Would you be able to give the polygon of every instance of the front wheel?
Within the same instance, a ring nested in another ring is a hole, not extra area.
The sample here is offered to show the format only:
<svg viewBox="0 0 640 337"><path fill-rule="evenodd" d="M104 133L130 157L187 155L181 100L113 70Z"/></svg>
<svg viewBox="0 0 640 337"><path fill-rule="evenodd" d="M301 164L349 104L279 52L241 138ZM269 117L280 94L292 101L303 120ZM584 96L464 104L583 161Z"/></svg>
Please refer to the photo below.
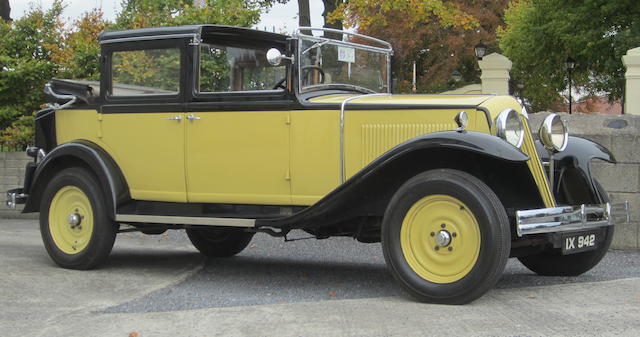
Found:
<svg viewBox="0 0 640 337"><path fill-rule="evenodd" d="M400 187L391 199L384 216L382 227L382 244L385 260L391 272L399 283L409 294L424 302L451 304L462 304L470 302L481 296L495 284L502 274L510 252L510 229L507 215L499 199L487 185L472 175L452 169L439 169L425 172L413 177Z"/></svg>
<svg viewBox="0 0 640 337"><path fill-rule="evenodd" d="M64 268L73 269L91 269L105 262L113 246L117 230L117 226L109 217L105 206L106 202L98 181L91 171L77 167L61 170L50 182L44 190L40 211L40 224L41 234L46 250L55 263Z"/></svg>

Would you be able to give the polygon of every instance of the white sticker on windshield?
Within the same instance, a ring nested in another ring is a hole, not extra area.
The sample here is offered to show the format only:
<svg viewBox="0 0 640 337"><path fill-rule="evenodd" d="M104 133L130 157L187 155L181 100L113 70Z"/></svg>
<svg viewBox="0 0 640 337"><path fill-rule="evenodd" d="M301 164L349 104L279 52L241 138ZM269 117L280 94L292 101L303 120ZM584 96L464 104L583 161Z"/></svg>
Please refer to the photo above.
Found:
<svg viewBox="0 0 640 337"><path fill-rule="evenodd" d="M355 62L355 50L354 48L344 47L339 46L338 49L338 60L342 62L356 63Z"/></svg>

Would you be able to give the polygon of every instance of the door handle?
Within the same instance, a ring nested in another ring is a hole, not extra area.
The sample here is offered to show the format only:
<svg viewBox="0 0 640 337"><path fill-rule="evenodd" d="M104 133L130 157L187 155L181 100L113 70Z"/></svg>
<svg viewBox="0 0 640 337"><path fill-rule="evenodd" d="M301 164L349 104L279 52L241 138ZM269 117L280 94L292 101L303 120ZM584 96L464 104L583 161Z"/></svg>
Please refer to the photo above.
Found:
<svg viewBox="0 0 640 337"><path fill-rule="evenodd" d="M180 121L182 120L182 116L181 115L177 115L173 117L170 117L164 118L168 120Z"/></svg>
<svg viewBox="0 0 640 337"><path fill-rule="evenodd" d="M191 121L198 120L202 119L200 118L202 117L195 116L191 114L186 117L186 118Z"/></svg>

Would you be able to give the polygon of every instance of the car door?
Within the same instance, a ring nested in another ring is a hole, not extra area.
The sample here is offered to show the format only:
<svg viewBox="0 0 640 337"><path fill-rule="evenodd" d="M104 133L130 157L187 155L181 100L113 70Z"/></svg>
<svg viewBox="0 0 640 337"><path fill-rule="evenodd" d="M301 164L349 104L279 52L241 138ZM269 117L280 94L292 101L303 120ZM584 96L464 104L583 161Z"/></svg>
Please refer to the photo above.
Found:
<svg viewBox="0 0 640 337"><path fill-rule="evenodd" d="M186 43L176 39L160 41L134 41L106 47L106 61L103 67L103 88L107 88L107 92L103 93L104 102L99 117L100 132L99 137L122 171L127 181L133 199L174 202L186 202L185 166L184 153L185 124L183 110L181 85L184 63L183 56Z"/></svg>
<svg viewBox="0 0 640 337"><path fill-rule="evenodd" d="M290 205L291 199L289 159L290 155L290 117L284 88L272 89L286 74L286 67L273 67L266 62L266 55L269 45L249 46L228 45L210 42L204 41L195 49L195 58L199 68L195 77L195 100L188 105L186 132L187 198L189 202L247 204Z"/></svg>

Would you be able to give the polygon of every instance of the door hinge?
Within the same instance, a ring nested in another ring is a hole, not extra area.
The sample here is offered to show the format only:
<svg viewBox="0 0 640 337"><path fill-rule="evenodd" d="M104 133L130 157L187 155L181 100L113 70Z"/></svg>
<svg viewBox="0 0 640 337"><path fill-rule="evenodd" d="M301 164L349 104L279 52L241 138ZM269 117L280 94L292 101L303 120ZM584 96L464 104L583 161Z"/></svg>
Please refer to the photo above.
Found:
<svg viewBox="0 0 640 337"><path fill-rule="evenodd" d="M291 179L291 177L290 170L287 170L285 176L285 180L290 181Z"/></svg>
<svg viewBox="0 0 640 337"><path fill-rule="evenodd" d="M291 119L290 115L286 115L285 122L285 124L290 125L291 123Z"/></svg>

